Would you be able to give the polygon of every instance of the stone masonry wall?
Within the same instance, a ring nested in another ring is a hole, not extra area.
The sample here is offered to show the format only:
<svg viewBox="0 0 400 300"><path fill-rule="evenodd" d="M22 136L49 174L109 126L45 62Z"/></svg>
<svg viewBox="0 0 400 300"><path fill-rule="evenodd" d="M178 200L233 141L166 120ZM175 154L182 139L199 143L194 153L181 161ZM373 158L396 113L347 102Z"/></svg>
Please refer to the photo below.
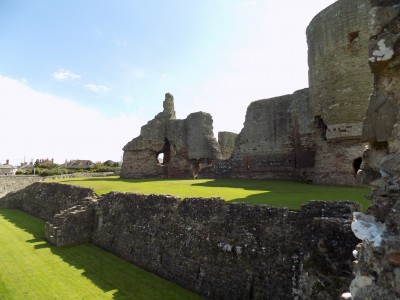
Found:
<svg viewBox="0 0 400 300"><path fill-rule="evenodd" d="M356 176L357 171L354 166L356 160L363 157L363 153L366 145L354 140L334 141L328 142L317 139L317 145L315 161L315 173L313 182L317 184L324 184L351 185L357 185Z"/></svg>
<svg viewBox="0 0 400 300"><path fill-rule="evenodd" d="M352 227L356 236L363 240L354 251L354 269L355 277L350 286L351 295L353 300L375 299L385 299L396 300L400 299L400 133L399 129L400 119L400 4L398 0L371 0L370 27L369 63L374 76L374 89L369 101L369 106L363 129L363 139L369 143L364 155L365 159L360 174L367 182L372 180L371 184L374 190L371 195L372 204L368 209L366 214L355 213Z"/></svg>
<svg viewBox="0 0 400 300"><path fill-rule="evenodd" d="M13 192L21 189L35 182L42 181L44 177L34 176L0 176L0 198L11 192Z"/></svg>
<svg viewBox="0 0 400 300"><path fill-rule="evenodd" d="M203 164L208 165L214 160L222 158L218 143L214 137L212 124L213 122L211 115L207 113L201 112L191 113L185 120L179 120L175 119L173 96L167 92L164 102L164 111L155 116L155 118L142 127L140 135L125 145L124 149L123 163L121 169L121 177L126 178L148 178L171 177L185 178L197 176ZM164 159L161 163L158 159L159 154L163 154Z"/></svg>
<svg viewBox="0 0 400 300"><path fill-rule="evenodd" d="M339 0L316 15L310 23L307 29L309 80L311 116L315 123L314 131L314 138L316 145L316 150L314 174L314 183L321 183L347 185L357 185L355 178L356 170L352 167L355 160L362 157L364 146L361 142L362 124L367 112L369 96L372 92L373 78L367 63L369 38L368 31L368 15L370 7L368 0Z"/></svg>
<svg viewBox="0 0 400 300"><path fill-rule="evenodd" d="M320 116L327 126L327 139L361 137L362 122L366 114L369 96L372 91L373 78L366 61L368 57L368 45L369 41L368 28L368 15L370 6L368 0L339 0L316 15L310 23L307 29L310 98L313 116Z"/></svg>
<svg viewBox="0 0 400 300"><path fill-rule="evenodd" d="M216 177L272 178L295 178L305 180L313 179L311 172L314 165L315 150L311 134L311 119L308 89L303 89L292 94L269 99L255 101L250 104L247 110L246 117L243 129L237 137L231 158L226 161L214 161L214 171Z"/></svg>
<svg viewBox="0 0 400 300"><path fill-rule="evenodd" d="M224 131L225 132L218 132L218 141L223 159L229 159L231 156L233 152L236 140L238 134L232 132L228 132Z"/></svg>
<svg viewBox="0 0 400 300"><path fill-rule="evenodd" d="M145 269L192 290L209 299L334 299L347 288L350 281L351 250L358 242L350 230L350 219L352 212L359 209L357 204L350 202L321 202L315 201L303 206L301 211L290 211L286 209L240 204L228 204L218 199L180 199L176 197L159 195L145 195L113 192L96 199L90 189L53 183L36 183L23 190L0 199L0 207L22 209L47 221L45 233L46 239L58 246L87 242L91 242Z"/></svg>
<svg viewBox="0 0 400 300"><path fill-rule="evenodd" d="M52 220L55 215L65 210L78 205L86 205L93 199L95 199L95 195L92 189L85 188L69 185L63 185L55 183L36 182L16 192L10 193L0 199L0 208L9 208L18 209L47 221Z"/></svg>
<svg viewBox="0 0 400 300"><path fill-rule="evenodd" d="M181 285L210 299L297 299L301 299L310 294L310 299L327 299L336 297L345 290L350 282L351 250L358 242L351 232L350 221L351 212L359 208L353 203L314 202L305 206L301 212L291 212L286 209L238 204L229 204L217 199L189 199L181 200L175 197L153 195L149 196L125 193L110 193L100 198L97 204L91 240L95 244L145 269ZM69 236L68 229L61 235ZM325 285L320 286L320 280Z"/></svg>

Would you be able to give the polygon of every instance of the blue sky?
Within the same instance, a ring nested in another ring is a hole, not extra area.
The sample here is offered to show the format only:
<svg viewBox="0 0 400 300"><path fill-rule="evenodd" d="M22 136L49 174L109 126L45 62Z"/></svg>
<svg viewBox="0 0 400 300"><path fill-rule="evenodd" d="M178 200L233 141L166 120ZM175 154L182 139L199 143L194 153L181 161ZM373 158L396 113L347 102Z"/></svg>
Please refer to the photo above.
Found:
<svg viewBox="0 0 400 300"><path fill-rule="evenodd" d="M9 159L15 165L24 159L53 158L59 163L67 159L120 160L123 146L140 133L140 127L161 110L165 92L173 93L178 118L185 118L190 112L205 111L213 115L215 132L222 130L240 132L248 104L255 100L286 94L308 86L307 67L306 27L314 15L335 1L330 0L288 1L256 0L150 0L144 1L134 0L94 1L6 0L0 2L0 95L3 119L0 164Z"/></svg>

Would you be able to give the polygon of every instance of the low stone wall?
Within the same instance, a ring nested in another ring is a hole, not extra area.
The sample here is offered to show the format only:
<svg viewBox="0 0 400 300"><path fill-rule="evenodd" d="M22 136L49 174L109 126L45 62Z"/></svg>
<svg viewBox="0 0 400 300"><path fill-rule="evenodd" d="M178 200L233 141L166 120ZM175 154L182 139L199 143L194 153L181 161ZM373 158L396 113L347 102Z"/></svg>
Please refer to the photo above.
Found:
<svg viewBox="0 0 400 300"><path fill-rule="evenodd" d="M7 194L6 196L0 199L0 208L7 208L18 209L47 221L53 220L55 215L65 210L78 205L87 205L96 197L92 189L69 185L54 183L36 182L17 192Z"/></svg>
<svg viewBox="0 0 400 300"><path fill-rule="evenodd" d="M0 198L11 192L13 192L22 189L27 186L35 182L42 181L43 179L42 177L36 176L0 176Z"/></svg>
<svg viewBox="0 0 400 300"><path fill-rule="evenodd" d="M54 183L36 183L22 190L0 199L0 207L18 208L47 221L45 235L50 242L58 246L90 242L166 279L181 285L209 299L336 299L347 289L351 279L351 251L358 242L352 233L350 227L352 212L359 209L358 204L351 202L323 202L315 201L303 206L301 211L290 211L285 208L239 204L228 204L219 199L181 199L172 196L158 195L146 195L113 192L96 199L92 190L84 188Z"/></svg>
<svg viewBox="0 0 400 300"><path fill-rule="evenodd" d="M51 176L46 177L46 179L55 179L72 178L91 177L101 177L114 176L118 175L117 173L113 172L103 172L93 173L87 172L89 173L79 173L67 174Z"/></svg>

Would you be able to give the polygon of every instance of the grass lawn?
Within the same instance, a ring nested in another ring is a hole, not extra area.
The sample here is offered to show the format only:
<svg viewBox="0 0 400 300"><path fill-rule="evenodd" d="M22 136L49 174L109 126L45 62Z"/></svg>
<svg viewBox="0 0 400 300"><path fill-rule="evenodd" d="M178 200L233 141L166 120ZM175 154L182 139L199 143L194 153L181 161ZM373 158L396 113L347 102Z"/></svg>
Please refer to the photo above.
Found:
<svg viewBox="0 0 400 300"><path fill-rule="evenodd" d="M10 300L15 299L39 299L43 300L50 299L136 299L200 299L199 297L178 286L140 269L117 257L90 244L64 247L52 247L43 240L44 230L44 221L19 211L0 209L0 299Z"/></svg>
<svg viewBox="0 0 400 300"><path fill-rule="evenodd" d="M93 188L95 192L99 195L112 191L133 192L147 194L168 194L178 196L182 198L193 197L219 197L225 201L240 202L251 204L264 204L275 206L287 207L290 209L299 209L301 204L306 203L310 200L350 200L358 202L362 205L362 210L364 210L370 205L370 201L364 198L364 195L371 193L369 188L328 186L322 185L315 185L288 180L228 179L207 179L185 180L155 179L122 179L118 177L105 177L103 178L85 178L59 179L53 181Z"/></svg>

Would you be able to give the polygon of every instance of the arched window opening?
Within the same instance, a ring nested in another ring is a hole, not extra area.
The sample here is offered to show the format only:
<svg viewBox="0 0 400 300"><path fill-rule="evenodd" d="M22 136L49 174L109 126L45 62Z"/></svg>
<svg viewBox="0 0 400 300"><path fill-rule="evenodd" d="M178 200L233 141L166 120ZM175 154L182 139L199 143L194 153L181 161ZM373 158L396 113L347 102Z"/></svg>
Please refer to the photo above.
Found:
<svg viewBox="0 0 400 300"><path fill-rule="evenodd" d="M164 154L165 153L161 152L159 154L158 152L157 159L157 160L159 164L163 164L164 162Z"/></svg>
<svg viewBox="0 0 400 300"><path fill-rule="evenodd" d="M358 171L358 169L359 171L362 163L362 157L359 157L353 160L353 167L354 175L356 176Z"/></svg>
<svg viewBox="0 0 400 300"><path fill-rule="evenodd" d="M320 135L323 140L327 140L326 134L327 130L327 126L324 122L324 121L321 116L315 116L314 119L314 125L319 131Z"/></svg>
<svg viewBox="0 0 400 300"><path fill-rule="evenodd" d="M169 162L171 158L171 154L170 143L168 139L166 137L164 140L164 145L162 150L157 153L156 158L158 163L163 165L167 165Z"/></svg>

